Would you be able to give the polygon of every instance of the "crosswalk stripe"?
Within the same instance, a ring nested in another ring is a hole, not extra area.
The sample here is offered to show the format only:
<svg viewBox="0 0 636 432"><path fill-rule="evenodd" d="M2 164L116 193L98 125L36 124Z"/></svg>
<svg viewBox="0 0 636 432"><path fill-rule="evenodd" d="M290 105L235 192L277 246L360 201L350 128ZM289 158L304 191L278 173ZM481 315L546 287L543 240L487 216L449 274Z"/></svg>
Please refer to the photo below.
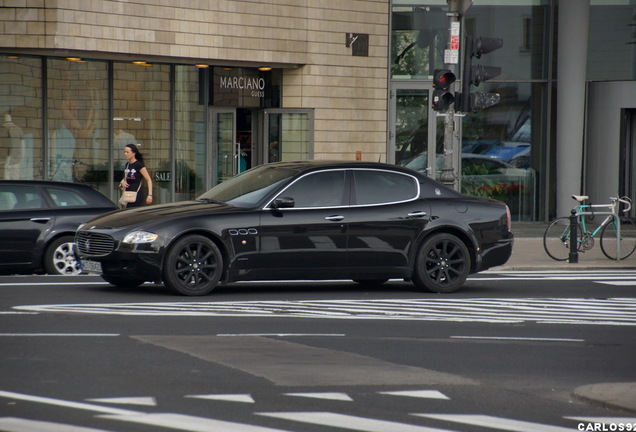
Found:
<svg viewBox="0 0 636 432"><path fill-rule="evenodd" d="M407 390L403 391L391 391L379 392L379 394L410 397L421 398L435 399L446 400L450 400L447 396L440 392L436 390Z"/></svg>
<svg viewBox="0 0 636 432"><path fill-rule="evenodd" d="M351 397L345 393L337 392L311 392L307 393L283 393L287 396L300 397L311 398L328 400L349 401L354 401Z"/></svg>
<svg viewBox="0 0 636 432"><path fill-rule="evenodd" d="M558 426L553 426L539 423L535 423L510 419L484 415L441 414L430 414L414 413L411 415L422 417L464 424L491 428L513 432L572 432L573 428L566 428Z"/></svg>
<svg viewBox="0 0 636 432"><path fill-rule="evenodd" d="M632 430L636 430L636 417L582 417L574 416L572 417L564 417L564 418L581 422L585 422L593 424L597 424L601 423L606 424L623 425L625 426L630 425L631 429ZM631 430L626 427L623 428L623 429L624 431ZM604 429L611 430L608 427ZM621 430L617 428L613 430Z"/></svg>
<svg viewBox="0 0 636 432"><path fill-rule="evenodd" d="M87 399L87 401L94 402L116 404L140 405L145 406L157 406L156 401L154 397L116 397L114 398L97 398Z"/></svg>
<svg viewBox="0 0 636 432"><path fill-rule="evenodd" d="M247 394L208 394L206 395L188 395L184 397L189 398L194 398L208 400L217 400L233 402L246 403L255 403L255 402L251 395Z"/></svg>
<svg viewBox="0 0 636 432"><path fill-rule="evenodd" d="M299 422L344 429L366 432L451 432L447 429L443 429L397 422L382 420L343 414L328 412L261 412L254 414Z"/></svg>
<svg viewBox="0 0 636 432"><path fill-rule="evenodd" d="M171 413L157 413L155 414L123 415L100 415L99 418L104 418L121 421L174 429L189 432L208 432L212 431L235 432L289 432L281 429L257 426L247 424L187 415Z"/></svg>
<svg viewBox="0 0 636 432"><path fill-rule="evenodd" d="M123 303L99 304L65 304L16 306L15 309L42 312L58 312L142 316L251 316L344 319L368 319L503 323L531 322L561 324L636 325L636 298L599 298L505 298L399 299L326 300L206 302Z"/></svg>
<svg viewBox="0 0 636 432"><path fill-rule="evenodd" d="M102 429L83 427L66 424L32 420L12 417L4 417L0 419L0 430L4 432L75 432L109 432L109 431Z"/></svg>

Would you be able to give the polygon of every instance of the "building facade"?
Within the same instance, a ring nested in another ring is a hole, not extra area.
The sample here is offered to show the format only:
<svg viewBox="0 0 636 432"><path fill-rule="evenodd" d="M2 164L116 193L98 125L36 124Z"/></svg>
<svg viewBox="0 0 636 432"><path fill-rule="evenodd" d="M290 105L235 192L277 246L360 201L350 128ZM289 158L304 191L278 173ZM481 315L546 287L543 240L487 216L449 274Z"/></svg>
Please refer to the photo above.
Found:
<svg viewBox="0 0 636 432"><path fill-rule="evenodd" d="M444 117L430 108L434 70L445 66L444 50L448 47L448 6L445 0L201 0L175 3L168 0L25 0L1 0L0 21L0 178L48 179L90 183L114 200L124 163L123 146L137 143L154 178L156 203L190 199L238 172L269 161L304 159L358 159L403 164L439 177L442 166L450 160L456 180L452 186L470 194L506 200L516 220L545 221L570 210L572 193L586 193L599 203L611 195L635 195L636 54L632 32L636 0L476 0L461 18L462 35L503 38L503 47L478 59L479 64L503 67L501 75L481 84L476 90L501 94L501 101L491 108L454 117L453 143L444 142Z"/></svg>

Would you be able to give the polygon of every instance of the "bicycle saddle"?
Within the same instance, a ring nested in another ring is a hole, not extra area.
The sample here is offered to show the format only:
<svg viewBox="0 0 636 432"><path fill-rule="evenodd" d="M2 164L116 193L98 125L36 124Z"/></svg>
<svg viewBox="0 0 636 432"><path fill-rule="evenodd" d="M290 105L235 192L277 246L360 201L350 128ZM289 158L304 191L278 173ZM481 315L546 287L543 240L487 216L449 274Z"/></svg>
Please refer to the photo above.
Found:
<svg viewBox="0 0 636 432"><path fill-rule="evenodd" d="M586 200L589 199L589 196L581 195L572 195L572 198L581 203Z"/></svg>

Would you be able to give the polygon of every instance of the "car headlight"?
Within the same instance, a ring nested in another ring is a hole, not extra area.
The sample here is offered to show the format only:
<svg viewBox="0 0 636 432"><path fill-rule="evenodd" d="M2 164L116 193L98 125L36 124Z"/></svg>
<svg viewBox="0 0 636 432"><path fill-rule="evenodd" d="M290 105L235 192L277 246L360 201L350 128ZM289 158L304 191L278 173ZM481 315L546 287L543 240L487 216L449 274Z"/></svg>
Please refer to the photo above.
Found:
<svg viewBox="0 0 636 432"><path fill-rule="evenodd" d="M142 231L135 231L126 235L124 239L123 238L123 243L131 244L150 243L156 240L159 236L153 233Z"/></svg>

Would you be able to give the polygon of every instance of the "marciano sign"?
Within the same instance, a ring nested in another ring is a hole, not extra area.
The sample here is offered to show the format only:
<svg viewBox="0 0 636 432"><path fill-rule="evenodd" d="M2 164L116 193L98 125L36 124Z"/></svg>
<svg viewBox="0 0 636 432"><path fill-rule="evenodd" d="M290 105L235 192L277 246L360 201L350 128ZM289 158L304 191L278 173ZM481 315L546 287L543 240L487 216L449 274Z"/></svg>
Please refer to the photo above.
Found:
<svg viewBox="0 0 636 432"><path fill-rule="evenodd" d="M270 83L269 75L261 74L258 70L243 68L235 68L231 70L224 70L220 68L215 68L213 75L212 95L211 102L216 106L257 107L261 105L261 100L266 97L268 87Z"/></svg>

